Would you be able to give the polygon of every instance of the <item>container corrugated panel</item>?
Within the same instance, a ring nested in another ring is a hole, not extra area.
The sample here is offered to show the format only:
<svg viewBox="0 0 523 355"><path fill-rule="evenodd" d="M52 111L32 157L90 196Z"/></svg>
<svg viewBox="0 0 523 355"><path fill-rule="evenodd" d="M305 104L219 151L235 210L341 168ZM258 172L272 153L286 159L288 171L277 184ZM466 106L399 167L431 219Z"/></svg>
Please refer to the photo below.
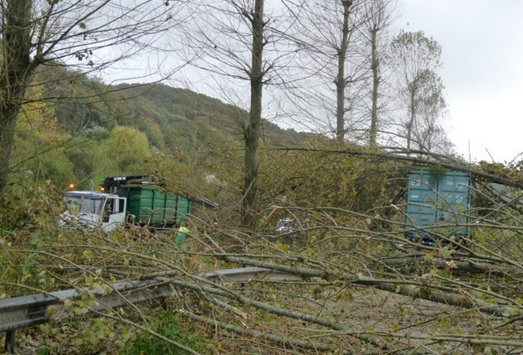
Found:
<svg viewBox="0 0 523 355"><path fill-rule="evenodd" d="M189 199L178 196L177 207L177 222L178 224L183 221L186 220L188 215L190 214L191 210L192 201Z"/></svg>
<svg viewBox="0 0 523 355"><path fill-rule="evenodd" d="M421 227L422 228L434 224L436 220L434 204L437 198L437 190L432 186L431 177L429 174L423 171L414 171L409 173L406 218L406 225L408 230L413 230Z"/></svg>
<svg viewBox="0 0 523 355"><path fill-rule="evenodd" d="M452 231L455 236L463 236L468 235L468 227L459 225L468 223L467 211L470 198L470 178L468 174L459 172L446 172L443 176L437 177L433 177L429 171L419 170L409 172L406 217L406 230L416 234L422 234L429 227L441 224L455 224L456 228Z"/></svg>
<svg viewBox="0 0 523 355"><path fill-rule="evenodd" d="M127 198L127 211L136 217L136 223L154 226L167 226L177 224L186 219L187 215L190 214L191 201L178 195L171 195L163 193L156 187L146 186L122 186L117 192L119 196Z"/></svg>

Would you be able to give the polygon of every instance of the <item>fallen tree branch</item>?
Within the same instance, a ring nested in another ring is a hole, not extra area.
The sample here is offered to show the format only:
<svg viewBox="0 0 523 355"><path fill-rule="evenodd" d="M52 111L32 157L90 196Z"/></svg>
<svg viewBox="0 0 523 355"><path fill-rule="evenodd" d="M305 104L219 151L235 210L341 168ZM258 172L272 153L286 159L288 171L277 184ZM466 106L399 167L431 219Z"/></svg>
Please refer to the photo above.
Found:
<svg viewBox="0 0 523 355"><path fill-rule="evenodd" d="M329 329L350 332L356 338L362 341L373 345L381 349L394 349L394 346L383 340L358 332L344 324L338 322L318 315L304 313L290 309L286 309L263 302L252 299L230 290L219 289L201 284L197 284L191 283L177 279L169 280L171 284L193 290L199 293L225 297L236 301L246 306L254 307L265 311L269 313L289 318L296 319L323 326Z"/></svg>
<svg viewBox="0 0 523 355"><path fill-rule="evenodd" d="M482 263L471 260L462 260L452 259L451 261L443 259L434 258L426 263L441 269L447 269L454 273L464 272L469 273L476 273L501 276L505 276L509 275L513 278L515 274L522 273L518 268L500 265L496 265L488 263ZM413 261L417 261L417 259L410 260L404 256L400 258L383 260L379 260L380 262L388 266L397 268L413 266ZM452 263L452 267L448 267L450 262ZM421 256L425 256L423 253Z"/></svg>
<svg viewBox="0 0 523 355"><path fill-rule="evenodd" d="M273 334L250 329L223 322L191 313L187 312L182 315L191 319L198 321L213 327L218 327L242 335L244 335L263 338L286 347L290 345L297 348L321 351L333 351L338 349L338 347L334 345L313 342L309 340L303 340L290 338L286 338Z"/></svg>
<svg viewBox="0 0 523 355"><path fill-rule="evenodd" d="M465 291L457 292L450 288L438 288L437 286L426 283L402 280L383 280L366 277L360 275L348 273L338 273L326 270L314 269L279 264L226 255L222 258L228 261L275 270L282 272L289 273L306 277L317 277L329 281L337 280L360 285L370 286L375 288L408 296L461 307L477 309L485 313L508 318L515 317L523 315L523 307L521 306L491 303L474 296Z"/></svg>
<svg viewBox="0 0 523 355"><path fill-rule="evenodd" d="M432 153L423 151L411 150L407 151L403 150L396 150L400 152L421 155L429 157L435 160L424 159L408 155L403 155L380 151L373 152L354 149L332 149L332 150L308 148L300 148L280 147L273 150L286 151L301 151L308 152L340 154L355 156L365 156L388 160L409 162L420 166L440 166L450 170L464 172L476 177L483 178L489 181L498 183L512 187L523 188L523 183L505 178L495 175L478 171L468 167L462 162L454 160L449 160L447 156Z"/></svg>

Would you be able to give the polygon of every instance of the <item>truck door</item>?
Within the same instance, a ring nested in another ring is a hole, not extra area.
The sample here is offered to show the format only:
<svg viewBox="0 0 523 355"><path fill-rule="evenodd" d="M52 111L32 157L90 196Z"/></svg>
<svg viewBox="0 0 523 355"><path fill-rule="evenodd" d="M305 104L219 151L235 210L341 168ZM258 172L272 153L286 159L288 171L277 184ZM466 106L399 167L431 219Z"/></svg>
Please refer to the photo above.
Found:
<svg viewBox="0 0 523 355"><path fill-rule="evenodd" d="M108 198L105 205L103 219L102 228L107 231L112 230L123 225L125 221L126 202L126 198L113 197L115 198Z"/></svg>

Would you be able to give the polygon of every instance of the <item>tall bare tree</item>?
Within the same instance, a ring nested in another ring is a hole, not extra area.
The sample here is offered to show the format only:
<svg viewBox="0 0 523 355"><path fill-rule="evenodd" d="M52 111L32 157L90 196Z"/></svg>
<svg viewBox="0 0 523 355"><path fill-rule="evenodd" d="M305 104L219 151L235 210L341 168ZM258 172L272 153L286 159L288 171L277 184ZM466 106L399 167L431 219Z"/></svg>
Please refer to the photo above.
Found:
<svg viewBox="0 0 523 355"><path fill-rule="evenodd" d="M258 191L258 156L259 140L261 132L262 106L263 82L264 75L263 70L264 22L264 0L255 0L252 13L244 15L252 22L252 48L250 80L250 106L249 119L244 129L244 136L246 149L245 154L244 197L242 205L243 209L242 215L245 225L252 225L255 219L251 212L254 208L256 203Z"/></svg>
<svg viewBox="0 0 523 355"><path fill-rule="evenodd" d="M193 12L198 15L194 17L193 27L187 28L184 34L185 42L190 57L199 56L192 63L196 69L201 69L205 83L203 90L207 92L214 89L214 94L244 110L239 112L241 132L245 147L243 179L242 218L245 225L253 225L255 218L255 210L258 193L259 143L262 132L262 118L265 88L269 85L276 85L283 80L277 74L280 68L284 67L288 56L293 54L293 48L285 48L280 43L285 40L285 21L276 21L276 16L267 15L263 0L218 0L193 3L199 10ZM191 87L196 87L195 79L199 74L195 73L191 79ZM271 2L271 10L276 7L275 2ZM277 31L274 26L281 26Z"/></svg>
<svg viewBox="0 0 523 355"><path fill-rule="evenodd" d="M393 23L397 0L374 0L365 2L365 18L364 25L366 32L366 36L370 49L371 88L372 88L370 100L370 115L369 142L372 147L377 145L378 126L379 122L378 113L380 104L383 105L380 94L381 86L384 81L382 77L384 70L383 60L386 54L386 46L384 43L387 38L387 31Z"/></svg>
<svg viewBox="0 0 523 355"><path fill-rule="evenodd" d="M320 129L330 130L339 142L348 139L355 141L363 140L364 135L357 132L369 131L362 128L369 125L369 112L367 103L370 102L368 89L371 85L371 69L375 69L377 84L378 80L379 52L380 46L378 38L390 22L388 5L393 1L330 0L313 2L305 1L296 4L291 1L296 23L295 28L303 54L301 55L303 72L307 74L305 82L292 91L301 99L298 106L302 109L302 116L308 113L319 128L322 118L326 121ZM374 51L372 54L372 32L374 28Z"/></svg>
<svg viewBox="0 0 523 355"><path fill-rule="evenodd" d="M414 32L401 31L392 41L391 50L392 58L397 76L399 97L406 116L403 125L405 132L406 146L407 150L411 150L416 128L421 119L421 114L430 115L433 122L443 114L446 106L443 94L443 86L437 71L442 67L441 58L442 49L439 43L432 38L427 38L422 31Z"/></svg>
<svg viewBox="0 0 523 355"><path fill-rule="evenodd" d="M434 152L445 154L453 154L453 145L448 139L444 128L442 124L447 110L446 102L443 93L444 87L441 78L431 71L420 74L420 80L416 82L419 98L415 104L416 106L417 119L412 122L411 130L412 140L421 151Z"/></svg>
<svg viewBox="0 0 523 355"><path fill-rule="evenodd" d="M335 79L336 89L336 136L339 141L343 141L346 133L345 124L345 91L348 81L345 75L345 69L347 58L347 54L349 46L349 18L351 13L351 9L353 5L353 0L342 0L341 5L343 10L342 15L341 37L340 39L339 46L337 46L337 60L338 62L336 80Z"/></svg>
<svg viewBox="0 0 523 355"><path fill-rule="evenodd" d="M354 70L350 63L353 58L351 51L354 39L354 16L355 0L330 0L328 1L284 1L292 14L294 38L298 44L300 67L303 81L296 85L286 87L287 91L293 93L289 100L294 100L297 108L297 118L302 125L304 116L309 116L310 126L323 132L327 130L339 140L343 140L348 130L346 122L351 103L347 103L348 89L352 82L355 75Z"/></svg>
<svg viewBox="0 0 523 355"><path fill-rule="evenodd" d="M176 14L174 10L181 6L181 2L171 5L169 1L128 0L124 2L107 0L71 1L15 0L2 0L0 4L0 21L2 28L0 39L0 146L2 152L0 159L0 190L4 189L8 181L14 135L16 127L16 118L24 101L24 94L36 71L48 65L60 65L73 66L78 69L77 73L94 73L108 68L114 63L138 53L145 54L150 45L158 39L157 35L173 25Z"/></svg>

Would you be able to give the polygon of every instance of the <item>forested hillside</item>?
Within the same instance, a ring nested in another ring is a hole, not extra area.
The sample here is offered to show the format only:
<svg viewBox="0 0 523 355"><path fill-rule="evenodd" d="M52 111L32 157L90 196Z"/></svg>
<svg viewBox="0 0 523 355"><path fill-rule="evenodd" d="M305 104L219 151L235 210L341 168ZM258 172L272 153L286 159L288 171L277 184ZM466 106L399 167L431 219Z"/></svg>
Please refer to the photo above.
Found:
<svg viewBox="0 0 523 355"><path fill-rule="evenodd" d="M94 79L87 79L62 67L56 67L51 71L41 73L35 80L44 83L44 90L36 89L28 91L29 99L38 101L25 106L18 120L24 122L18 129L16 154L19 164L19 171L26 169L51 181L58 187L67 186L70 181L85 182L90 179L100 183L104 176L142 173L150 168L147 164L153 155L163 154L186 155L196 161L218 156L224 151L233 150L241 155L242 139L247 112L210 97L184 89L173 88L163 84L144 84L111 86ZM263 124L263 141L269 146L295 147L313 135L285 130L266 120ZM35 151L49 150L48 158L34 156ZM54 100L60 97L68 97L68 100Z"/></svg>

